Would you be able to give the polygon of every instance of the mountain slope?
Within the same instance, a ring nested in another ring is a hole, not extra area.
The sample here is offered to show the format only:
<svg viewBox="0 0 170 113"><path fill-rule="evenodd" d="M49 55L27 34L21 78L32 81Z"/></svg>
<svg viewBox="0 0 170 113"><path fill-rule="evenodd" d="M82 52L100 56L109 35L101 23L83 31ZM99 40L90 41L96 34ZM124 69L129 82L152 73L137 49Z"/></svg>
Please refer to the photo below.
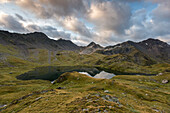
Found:
<svg viewBox="0 0 170 113"><path fill-rule="evenodd" d="M81 54L90 54L98 50L100 50L104 48L98 44L97 44L93 42L90 43L90 44L85 47L84 48L80 53Z"/></svg>
<svg viewBox="0 0 170 113"><path fill-rule="evenodd" d="M23 60L31 62L42 64L46 63L51 64L51 62L58 60L56 58L57 53L64 50L69 51L79 51L80 49L81 48L69 40L60 39L58 40L54 40L50 39L43 33L39 32L29 33L27 34L11 33L7 31L0 31L0 64L8 66L14 66L14 64L19 63L14 61L17 61L12 59L19 59L17 60L18 62L20 58L21 62ZM12 63L10 62L8 61L12 61Z"/></svg>
<svg viewBox="0 0 170 113"><path fill-rule="evenodd" d="M168 44L157 39L150 39L152 38L145 40L141 42L137 43L141 48L138 48L140 51L159 61L165 61L170 63L170 45L168 45Z"/></svg>
<svg viewBox="0 0 170 113"><path fill-rule="evenodd" d="M56 40L49 39L44 33L38 32L30 33L26 34L10 33L6 31L0 31L0 44L5 45L11 45L21 49L37 49L37 48L41 49L56 50L54 51L61 50L69 50L73 51L81 49L77 45L68 40L66 40L60 39L56 41Z"/></svg>
<svg viewBox="0 0 170 113"><path fill-rule="evenodd" d="M0 58L3 59L10 55L27 60L33 62L53 62L58 61L56 57L56 55L62 55L57 53L64 50L69 51L79 52L79 54L86 54L99 53L105 55L107 60L108 58L110 63L111 62L120 61L118 62L125 61L121 59L127 59L126 61L135 63L139 65L151 65L159 62L162 63L170 63L170 46L166 43L156 39L150 39L139 42L138 43L130 41L125 42L113 46L109 46L104 48L98 44L91 42L88 46L84 47L82 47L78 46L69 40L60 39L58 40L54 40L50 39L43 33L37 32L25 34L11 33L7 31L0 31L0 47L4 48L8 51L0 51ZM116 55L117 53L118 57L114 58L109 58L111 57L106 55L110 55Z"/></svg>
<svg viewBox="0 0 170 113"><path fill-rule="evenodd" d="M136 63L142 62L139 60L149 60L151 62L157 61L160 62L165 62L170 63L170 45L169 45L166 43L156 39L149 39L144 41L136 43L136 42L129 41L119 44L118 44L114 46L109 46L104 48L104 49L96 51L98 53L105 54L103 55L108 55L121 54L130 56L134 58Z"/></svg>

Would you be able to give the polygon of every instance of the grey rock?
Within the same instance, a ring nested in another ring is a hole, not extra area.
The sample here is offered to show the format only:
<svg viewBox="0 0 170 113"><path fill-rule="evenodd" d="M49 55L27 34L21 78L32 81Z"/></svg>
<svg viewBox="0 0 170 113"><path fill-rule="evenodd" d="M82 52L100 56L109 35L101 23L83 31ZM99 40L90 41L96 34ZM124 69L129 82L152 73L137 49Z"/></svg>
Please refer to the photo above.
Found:
<svg viewBox="0 0 170 113"><path fill-rule="evenodd" d="M163 81L162 79L162 84L166 84L170 81L166 79L165 79Z"/></svg>
<svg viewBox="0 0 170 113"><path fill-rule="evenodd" d="M157 112L161 112L157 109L153 108L154 111Z"/></svg>
<svg viewBox="0 0 170 113"><path fill-rule="evenodd" d="M109 106L109 109L113 108L111 107L113 106Z"/></svg>
<svg viewBox="0 0 170 113"><path fill-rule="evenodd" d="M37 101L41 99L42 98L44 97L39 97L35 99Z"/></svg>
<svg viewBox="0 0 170 113"><path fill-rule="evenodd" d="M107 90L103 91L106 93L109 93L109 91Z"/></svg>
<svg viewBox="0 0 170 113"><path fill-rule="evenodd" d="M99 97L101 95L99 94L95 94L95 96Z"/></svg>
<svg viewBox="0 0 170 113"><path fill-rule="evenodd" d="M55 80L50 82L53 84L55 84Z"/></svg>
<svg viewBox="0 0 170 113"><path fill-rule="evenodd" d="M88 107L87 109L83 109L82 111L83 111L86 112L84 111L89 111Z"/></svg>
<svg viewBox="0 0 170 113"><path fill-rule="evenodd" d="M106 110L104 110L104 113L108 113L108 111Z"/></svg>
<svg viewBox="0 0 170 113"><path fill-rule="evenodd" d="M155 76L158 76L163 75L163 73L160 73Z"/></svg>
<svg viewBox="0 0 170 113"><path fill-rule="evenodd" d="M8 105L0 105L0 108L6 107Z"/></svg>

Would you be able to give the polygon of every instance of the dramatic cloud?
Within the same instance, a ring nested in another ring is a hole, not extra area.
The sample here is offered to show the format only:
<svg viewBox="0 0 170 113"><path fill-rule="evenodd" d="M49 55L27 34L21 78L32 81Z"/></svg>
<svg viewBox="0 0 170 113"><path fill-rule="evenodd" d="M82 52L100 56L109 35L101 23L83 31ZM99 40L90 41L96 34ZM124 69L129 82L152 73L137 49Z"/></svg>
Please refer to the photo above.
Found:
<svg viewBox="0 0 170 113"><path fill-rule="evenodd" d="M37 25L33 24L26 26L26 29L31 32L40 31L44 32L44 33L53 38L55 38L60 39L58 38L63 38L68 40L69 39L70 41L70 34L68 33L62 32L64 31L59 31L55 28L50 26L43 26L41 27Z"/></svg>
<svg viewBox="0 0 170 113"><path fill-rule="evenodd" d="M157 0L153 2L157 2L159 3L157 8L152 11L152 18L153 16L152 21L152 25L149 25L152 27L152 31L158 36L162 36L165 35L170 34L170 29L169 31L170 27L170 6L169 8L170 4L170 1L168 0Z"/></svg>
<svg viewBox="0 0 170 113"><path fill-rule="evenodd" d="M16 0L16 4L24 8L24 9L32 11L34 13L40 17L45 18L57 17L74 16L82 16L80 15L86 13L86 7L83 1L84 0Z"/></svg>
<svg viewBox="0 0 170 113"><path fill-rule="evenodd" d="M124 2L110 1L104 1L102 2L94 2L91 6L90 12L89 13L88 18L91 22L95 24L96 28L101 29L107 31L112 31L116 34L120 34L124 33L124 29L128 28L129 26L129 20L131 15L130 8Z"/></svg>
<svg viewBox="0 0 170 113"><path fill-rule="evenodd" d="M40 31L45 33L49 36L53 38L57 38L57 39L59 38L70 39L70 34L68 33L62 32L64 31L59 31L55 28L50 26L39 26L35 24L29 24L25 26L23 26L25 25L17 20L18 17L19 19L20 20L25 21L22 16L21 16L17 14L16 15L17 18L13 17L13 16L8 15L4 13L0 13L0 25L3 29L10 30L17 32L33 32L37 31L40 32Z"/></svg>
<svg viewBox="0 0 170 113"><path fill-rule="evenodd" d="M130 28L125 30L125 35L124 37L128 38L126 39L130 39L137 40L144 39L149 36L149 32L151 31L148 31L146 24L147 17L146 18L147 14L147 11L145 9L141 9L139 10L138 10L135 12L134 13L131 17L130 24L131 22L131 26ZM147 24L151 24L149 23L147 23Z"/></svg>
<svg viewBox="0 0 170 113"><path fill-rule="evenodd" d="M168 42L170 42L166 39L170 38L169 36L170 32L169 30L170 28L170 19L169 21L170 15L170 8L167 6L170 5L170 1L168 0L163 0L165 1L159 0L149 0L152 1L154 3L158 3L158 7L155 8L150 14L150 19L148 19L147 11L146 9L142 9L138 10L132 15L131 20L131 24L132 26L128 29L126 31L126 36L124 37L131 39L138 40L142 40L150 37L153 38L158 38Z"/></svg>
<svg viewBox="0 0 170 113"><path fill-rule="evenodd" d="M91 41L95 41L103 45L111 45L128 40L139 41L148 38L158 38L165 41L169 42L170 30L170 0L0 0L0 6L3 6L5 8L0 8L1 12L6 12L7 14L8 9L12 7L15 11L10 10L9 14L5 16L0 16L0 28L21 32L26 32L37 31L46 33L49 36L54 38L63 37L71 40L79 44L86 44Z"/></svg>
<svg viewBox="0 0 170 113"><path fill-rule="evenodd" d="M76 18L72 17L71 17L61 20L61 25L65 27L64 28L68 29L69 30L74 31L74 32L79 34L83 36L90 37L92 37L92 35L89 30L84 24L85 23L83 23Z"/></svg>
<svg viewBox="0 0 170 113"><path fill-rule="evenodd" d="M21 23L16 20L17 19L12 16L5 14L1 13L0 16L0 24L3 28L15 31L20 31L18 32L23 31L25 31L25 29Z"/></svg>

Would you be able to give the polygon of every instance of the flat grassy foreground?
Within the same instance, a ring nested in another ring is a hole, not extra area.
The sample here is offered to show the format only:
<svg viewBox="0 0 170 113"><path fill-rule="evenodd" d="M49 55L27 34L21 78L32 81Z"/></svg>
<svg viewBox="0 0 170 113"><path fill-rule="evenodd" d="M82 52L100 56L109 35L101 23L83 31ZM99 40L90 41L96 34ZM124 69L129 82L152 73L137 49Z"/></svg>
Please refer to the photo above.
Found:
<svg viewBox="0 0 170 113"><path fill-rule="evenodd" d="M26 81L18 80L14 77L30 70L34 67L33 64L30 68L29 66L25 67L23 66L18 68L16 67L11 67L1 68L0 73L0 105L6 105L0 109L2 113L16 113L14 112L23 113L69 113L74 113L89 112L93 113L100 112L107 112L111 113L116 112L132 113L130 112L139 113L170 113L170 83L162 84L162 80L166 79L170 81L170 73L166 72L162 75L156 76L142 76L126 75L122 75L116 76L111 79L97 79L78 73L79 72L66 73L61 76L57 79L53 85L50 81L40 80L28 80Z"/></svg>

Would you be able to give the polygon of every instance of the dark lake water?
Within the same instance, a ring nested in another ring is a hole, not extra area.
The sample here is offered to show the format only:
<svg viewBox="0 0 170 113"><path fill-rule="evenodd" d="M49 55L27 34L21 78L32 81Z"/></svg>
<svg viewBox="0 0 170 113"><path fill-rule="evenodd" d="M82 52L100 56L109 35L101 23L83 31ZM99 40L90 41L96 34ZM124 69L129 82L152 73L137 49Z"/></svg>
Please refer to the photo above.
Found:
<svg viewBox="0 0 170 113"><path fill-rule="evenodd" d="M119 72L119 74L115 72L115 73L114 75L113 71L99 68L94 67L90 67L74 66L48 66L46 67L40 67L33 69L33 70L26 73L20 75L16 77L17 79L24 80L30 80L37 79L53 81L57 79L60 75L66 72L71 72L75 71L80 73L85 74L88 76L95 77L93 78L98 78L109 79L117 75L136 75L140 76L141 75L150 76L154 76L157 74L153 74L137 73L126 73L126 74L124 73L120 74Z"/></svg>
<svg viewBox="0 0 170 113"><path fill-rule="evenodd" d="M16 77L17 79L24 80L30 80L37 79L53 81L57 79L60 75L66 72L71 72L75 71L88 75L86 76L90 76L96 78L100 78L109 79L113 77L114 76L116 76L112 73L110 73L100 69L93 67L89 67L73 66L75 67L67 66L50 66L46 67L41 67L33 69L33 70L26 73L20 75Z"/></svg>

